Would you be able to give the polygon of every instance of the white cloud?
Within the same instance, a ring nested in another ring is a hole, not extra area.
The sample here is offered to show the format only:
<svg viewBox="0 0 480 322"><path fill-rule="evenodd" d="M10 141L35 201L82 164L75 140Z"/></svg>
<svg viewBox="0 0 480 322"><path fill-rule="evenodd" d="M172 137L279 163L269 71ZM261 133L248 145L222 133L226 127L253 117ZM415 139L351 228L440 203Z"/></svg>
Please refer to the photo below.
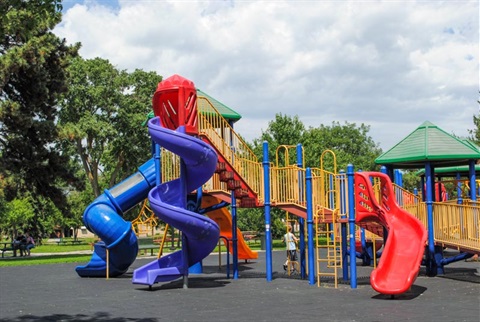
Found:
<svg viewBox="0 0 480 322"><path fill-rule="evenodd" d="M473 127L473 115L478 113L478 23L478 1L435 2L415 1L144 1L68 1L62 22L54 31L70 43L79 42L83 44L80 54L85 58L101 57L108 59L119 68L131 70L138 68L148 71L153 70L165 77L178 74L190 79L201 89L241 114L243 118L236 125L237 131L248 140L259 137L276 114L297 115L308 127L337 121L371 125L371 136L385 149L390 148L427 119L450 133L466 136Z"/></svg>

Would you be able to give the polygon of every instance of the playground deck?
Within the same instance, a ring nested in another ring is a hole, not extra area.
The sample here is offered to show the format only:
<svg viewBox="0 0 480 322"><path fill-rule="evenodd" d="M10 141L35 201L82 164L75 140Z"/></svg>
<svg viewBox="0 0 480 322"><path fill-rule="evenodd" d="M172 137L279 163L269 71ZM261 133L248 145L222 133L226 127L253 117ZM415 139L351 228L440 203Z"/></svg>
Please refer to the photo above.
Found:
<svg viewBox="0 0 480 322"><path fill-rule="evenodd" d="M217 255L210 255L203 261L204 273L189 276L189 289L183 289L181 280L155 285L150 292L147 287L131 284L132 270L152 260L143 257L136 260L127 274L119 278L104 279L100 278L80 278L74 271L76 264L63 264L15 267L5 267L0 270L0 321L141 321L145 322L168 321L351 321L478 321L480 316L480 263L460 261L446 266L446 276L429 278L422 269L411 290L393 299L375 292L370 286L368 276L373 268L358 266L359 281L357 289L351 289L348 283L341 283L337 290L329 282L320 288L296 277L287 277L282 270L282 264L285 257L284 251L274 251L273 256L274 280L266 283L265 272L265 253L260 251L258 259L247 263L240 262L239 279L226 279L225 268L226 258L222 258L223 265L219 271Z"/></svg>

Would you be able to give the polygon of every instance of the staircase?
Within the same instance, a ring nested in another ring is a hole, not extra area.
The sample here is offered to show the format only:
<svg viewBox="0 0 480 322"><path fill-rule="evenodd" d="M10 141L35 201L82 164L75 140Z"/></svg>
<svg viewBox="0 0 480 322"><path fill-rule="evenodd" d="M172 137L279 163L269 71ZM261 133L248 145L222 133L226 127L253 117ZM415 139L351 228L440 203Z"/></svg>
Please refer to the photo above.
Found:
<svg viewBox="0 0 480 322"><path fill-rule="evenodd" d="M229 192L233 191L240 207L247 208L259 207L263 205L263 181L262 166L253 152L218 111L209 100L204 97L198 97L198 132L200 137L206 142L215 148L218 155L218 162L213 181L217 180L225 184L219 186L214 183L210 183L212 188L208 192L216 196L225 201L230 202Z"/></svg>

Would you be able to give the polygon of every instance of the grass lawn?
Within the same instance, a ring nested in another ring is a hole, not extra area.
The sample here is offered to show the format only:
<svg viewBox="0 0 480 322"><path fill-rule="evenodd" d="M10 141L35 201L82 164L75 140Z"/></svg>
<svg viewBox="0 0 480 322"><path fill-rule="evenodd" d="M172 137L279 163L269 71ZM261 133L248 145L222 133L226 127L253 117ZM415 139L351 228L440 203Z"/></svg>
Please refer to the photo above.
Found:
<svg viewBox="0 0 480 322"><path fill-rule="evenodd" d="M86 263L91 259L91 254L63 254L69 252L78 251L91 250L91 246L87 240L84 244L78 245L68 245L46 244L35 247L31 252L34 255L29 257L11 257L11 252L8 252L5 258L0 259L0 267L13 266L24 266L48 264L69 263ZM285 244L280 240L272 240L272 246L274 250L285 250ZM261 245L260 241L256 242L251 241L248 245L253 251L261 250ZM178 250L178 248L171 251L169 245L165 245L163 254ZM59 253L55 254L41 256L33 256L39 253ZM211 252L214 253L218 253L218 246ZM226 247L222 245L222 253L226 252Z"/></svg>
<svg viewBox="0 0 480 322"><path fill-rule="evenodd" d="M33 256L27 257L18 257L19 253L17 251L17 257L12 257L12 252L5 252L5 258L0 258L0 267L11 266L25 266L47 264L81 262L88 262L91 256L90 254L61 254L76 251L91 250L90 240L85 240L85 243L78 245L58 245L55 243L39 245L32 249L31 252ZM60 253L56 254L41 256L34 256L40 253Z"/></svg>
<svg viewBox="0 0 480 322"><path fill-rule="evenodd" d="M87 263L90 259L92 255L86 254L61 254L57 255L36 256L24 257L7 257L0 260L0 267L15 266L27 266L48 264L71 263Z"/></svg>

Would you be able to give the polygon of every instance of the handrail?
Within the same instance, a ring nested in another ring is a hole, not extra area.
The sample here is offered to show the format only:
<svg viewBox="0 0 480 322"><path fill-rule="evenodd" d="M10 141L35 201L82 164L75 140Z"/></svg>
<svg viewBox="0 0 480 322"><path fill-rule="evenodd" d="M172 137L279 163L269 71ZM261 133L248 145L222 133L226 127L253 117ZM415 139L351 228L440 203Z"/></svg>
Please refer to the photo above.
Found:
<svg viewBox="0 0 480 322"><path fill-rule="evenodd" d="M208 99L204 97L198 97L198 129L200 135L206 137L209 141L233 168L244 180L251 190L260 197L263 195L262 172L262 166L253 152L238 134L233 129Z"/></svg>
<svg viewBox="0 0 480 322"><path fill-rule="evenodd" d="M305 189L299 189L305 186L305 170L293 165L294 166L280 167L272 166L270 170L271 185L270 189L271 193L271 201L277 204L294 204L305 207Z"/></svg>
<svg viewBox="0 0 480 322"><path fill-rule="evenodd" d="M433 228L434 240L437 243L464 250L480 251L480 206L465 199L463 204L456 204L449 202L433 202ZM421 221L426 228L428 228L428 216L426 203L422 201L419 197L412 194L398 186L394 185L396 191L397 199L401 194L401 203L397 201L401 207L413 215Z"/></svg>
<svg viewBox="0 0 480 322"><path fill-rule="evenodd" d="M480 232L479 228L480 222L480 207L471 205L461 205L448 203L434 202L433 205L433 209L434 235L436 242L451 245L455 245L461 248L480 251Z"/></svg>

